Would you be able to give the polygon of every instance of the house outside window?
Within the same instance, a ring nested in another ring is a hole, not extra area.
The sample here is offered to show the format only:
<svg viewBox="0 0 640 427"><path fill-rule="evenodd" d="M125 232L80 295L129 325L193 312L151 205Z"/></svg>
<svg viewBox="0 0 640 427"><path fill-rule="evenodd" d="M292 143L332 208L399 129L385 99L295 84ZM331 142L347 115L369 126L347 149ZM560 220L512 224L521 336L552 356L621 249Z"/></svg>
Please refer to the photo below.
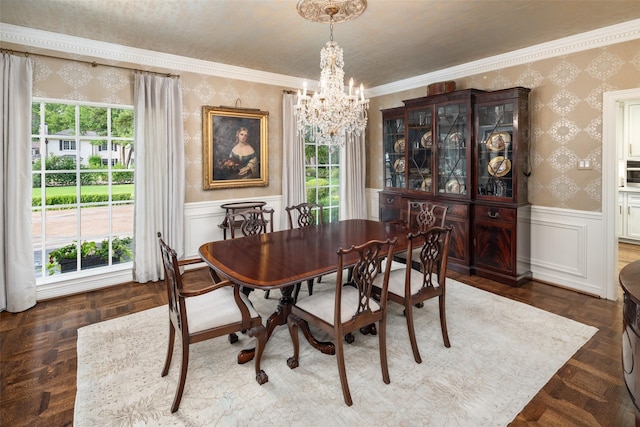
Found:
<svg viewBox="0 0 640 427"><path fill-rule="evenodd" d="M39 156L33 158L32 177L32 237L37 285L79 275L87 269L100 268L104 270L130 268L132 259L134 188L133 147L133 107L35 98L32 107L32 148ZM121 147L98 155L97 147Z"/></svg>
<svg viewBox="0 0 640 427"><path fill-rule="evenodd" d="M60 142L60 151L75 151L76 149L76 141L62 140Z"/></svg>
<svg viewBox="0 0 640 427"><path fill-rule="evenodd" d="M325 223L332 222L337 222L339 219L339 192L340 188L339 178L340 158L339 147L331 147L322 145L318 145L308 137L305 140L305 185L307 200L308 203L317 203L323 206L324 219Z"/></svg>

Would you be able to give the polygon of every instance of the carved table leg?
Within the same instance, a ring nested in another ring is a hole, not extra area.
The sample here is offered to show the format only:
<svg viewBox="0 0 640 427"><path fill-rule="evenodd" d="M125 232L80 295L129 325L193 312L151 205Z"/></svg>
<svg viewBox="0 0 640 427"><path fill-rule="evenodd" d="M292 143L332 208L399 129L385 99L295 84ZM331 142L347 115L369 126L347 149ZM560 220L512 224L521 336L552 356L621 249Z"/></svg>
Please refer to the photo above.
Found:
<svg viewBox="0 0 640 427"><path fill-rule="evenodd" d="M282 289L282 294L275 312L271 314L266 323L267 337L267 342L276 326L287 324L287 318L291 311L291 307L293 304L292 292L294 287L290 286ZM237 359L239 364L243 364L248 362L254 358L255 352L255 348L243 350L239 353Z"/></svg>
<svg viewBox="0 0 640 427"><path fill-rule="evenodd" d="M256 337L257 343L255 350L255 361L256 381L261 385L268 382L268 376L260 367L262 354L268 338L266 328L261 325L260 326L252 328L247 332L250 337Z"/></svg>

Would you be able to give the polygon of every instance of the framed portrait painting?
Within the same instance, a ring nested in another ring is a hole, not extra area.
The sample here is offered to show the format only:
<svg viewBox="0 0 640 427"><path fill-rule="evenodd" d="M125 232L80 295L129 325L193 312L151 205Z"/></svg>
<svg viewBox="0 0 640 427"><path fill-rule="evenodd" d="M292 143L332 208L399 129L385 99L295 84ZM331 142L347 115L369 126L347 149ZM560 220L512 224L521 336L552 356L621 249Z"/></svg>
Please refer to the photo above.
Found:
<svg viewBox="0 0 640 427"><path fill-rule="evenodd" d="M203 118L203 185L205 190L224 188L263 186L268 186L268 112L251 109L203 106L202 114Z"/></svg>

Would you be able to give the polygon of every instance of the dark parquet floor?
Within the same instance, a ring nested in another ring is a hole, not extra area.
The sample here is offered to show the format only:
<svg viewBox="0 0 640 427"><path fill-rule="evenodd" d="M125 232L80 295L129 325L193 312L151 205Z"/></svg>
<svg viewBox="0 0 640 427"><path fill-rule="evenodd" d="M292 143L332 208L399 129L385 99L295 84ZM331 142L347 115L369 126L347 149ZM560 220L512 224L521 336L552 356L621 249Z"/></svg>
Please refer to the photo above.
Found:
<svg viewBox="0 0 640 427"><path fill-rule="evenodd" d="M33 308L22 313L0 312L0 426L72 426L76 393L77 355L76 351L77 329L87 325L155 307L166 303L164 283L126 284L97 291L40 302ZM623 382L621 360L622 300L608 301L533 281L517 289L475 276L466 276L451 272L450 277L465 283L599 328L597 334L563 366L512 422L510 426L633 426L635 422L634 407ZM620 244L620 266L640 258L640 246Z"/></svg>

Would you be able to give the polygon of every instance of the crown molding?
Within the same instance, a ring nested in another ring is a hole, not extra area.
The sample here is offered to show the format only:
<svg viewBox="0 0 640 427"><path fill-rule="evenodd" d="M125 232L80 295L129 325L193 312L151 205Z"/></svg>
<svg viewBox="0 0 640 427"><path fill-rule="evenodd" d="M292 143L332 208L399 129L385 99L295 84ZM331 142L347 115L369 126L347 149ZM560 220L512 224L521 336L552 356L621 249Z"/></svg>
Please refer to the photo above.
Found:
<svg viewBox="0 0 640 427"><path fill-rule="evenodd" d="M173 72L189 72L265 84L288 87L302 87L306 79L266 72L230 65L148 50L130 47L30 28L0 23L0 42L10 43L36 49L32 53L37 54L39 50L44 50L82 57L97 58L101 60L130 64L132 69L138 68L151 71L166 70Z"/></svg>
<svg viewBox="0 0 640 427"><path fill-rule="evenodd" d="M133 68L143 68L169 70L173 72L188 72L285 87L302 87L306 79L254 70L230 65L119 45L2 23L0 23L0 41L38 49L110 61L133 64ZM371 98L426 86L434 82L466 77L472 75L568 54L633 40L640 38L640 18L623 23L495 56L367 89L366 96ZM313 86L316 82L308 82Z"/></svg>
<svg viewBox="0 0 640 427"><path fill-rule="evenodd" d="M432 83L445 80L453 80L473 75L537 61L628 41L640 39L640 19L638 19L565 38L532 46L526 48L448 68L368 89L367 96L371 98L426 86Z"/></svg>

